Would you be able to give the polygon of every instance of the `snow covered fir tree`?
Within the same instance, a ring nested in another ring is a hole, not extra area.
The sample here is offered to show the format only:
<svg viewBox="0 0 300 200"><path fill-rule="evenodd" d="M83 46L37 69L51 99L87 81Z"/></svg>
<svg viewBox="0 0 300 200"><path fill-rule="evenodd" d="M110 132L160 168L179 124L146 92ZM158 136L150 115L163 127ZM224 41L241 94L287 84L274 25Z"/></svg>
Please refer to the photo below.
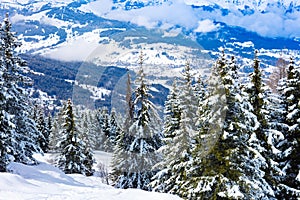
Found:
<svg viewBox="0 0 300 200"><path fill-rule="evenodd" d="M165 103L164 117L163 136L164 136L163 140L164 144L159 150L163 157L163 159L153 167L157 168L161 170L154 176L154 180L151 184L154 191L169 192L171 188L168 182L172 173L169 163L173 161L176 155L174 155L173 151L174 139L176 131L180 128L181 113L180 108L179 93L176 78L173 83L172 87Z"/></svg>
<svg viewBox="0 0 300 200"><path fill-rule="evenodd" d="M127 98L128 112L125 126L129 126L123 128L123 132L118 141L114 156L113 166L114 186L120 188L137 188L145 190L150 190L152 189L149 184L153 175L154 175L153 167L160 159L160 155L156 152L158 148L162 146L162 138L160 126L160 120L154 105L150 100L151 96L148 87L143 69L143 53L141 52L139 59L139 64L140 66L136 81L137 88L135 89L134 98L135 99ZM133 110L132 110L131 103L133 103ZM130 93L130 86L128 86L129 91ZM128 80L128 84L130 84L130 80ZM131 94L127 95L131 97Z"/></svg>
<svg viewBox="0 0 300 200"><path fill-rule="evenodd" d="M73 173L77 173L87 175L93 175L92 169L93 163L93 158L92 154L91 149L87 147L85 141L83 141L79 131L76 124L73 112L73 107L71 100L68 100L63 111L63 118L64 122L62 126L60 143L58 145L61 150L61 153L58 159L57 165L67 174Z"/></svg>
<svg viewBox="0 0 300 200"><path fill-rule="evenodd" d="M38 139L39 145L43 151L44 153L48 152L49 148L49 139L50 133L48 128L47 121L46 122L44 111L42 107L37 107L36 112L36 116L34 119L36 123L37 129L40 131L41 135Z"/></svg>
<svg viewBox="0 0 300 200"><path fill-rule="evenodd" d="M175 194L179 193L180 186L184 181L186 170L186 164L191 161L191 150L196 142L192 141L196 131L196 113L201 94L201 89L197 87L198 83L196 85L192 85L192 77L190 63L187 62L184 69L180 83L181 85L177 86L177 81L175 80L171 91L165 104L164 132L163 130L165 145L159 150L162 154L163 160L157 164L157 168L163 168L155 175L153 183L154 190L158 191L169 192ZM178 93L180 89L181 93Z"/></svg>
<svg viewBox="0 0 300 200"><path fill-rule="evenodd" d="M30 104L31 100L24 86L31 84L31 80L26 76L23 75L26 68L26 63L20 58L16 52L16 48L21 45L17 40L17 38L11 30L12 26L8 18L7 14L4 20L0 27L0 82L1 112L0 114L1 118L0 139L1 137L0 148L1 155L0 156L0 171L6 171L7 164L12 161L28 164L33 164L37 163L33 157L33 153L38 152L42 152L38 143L38 138L43 137L38 130L34 121L31 117L30 112L31 108Z"/></svg>
<svg viewBox="0 0 300 200"><path fill-rule="evenodd" d="M284 136L284 140L279 144L279 148L282 152L279 160L281 166L282 172L282 176L280 176L280 183L278 186L278 199L295 199L300 198L300 157L300 91L300 69L298 65L297 67L291 57L290 63L287 70L287 77L282 80L280 91L282 91L281 97L282 109L282 121L281 131L283 131Z"/></svg>

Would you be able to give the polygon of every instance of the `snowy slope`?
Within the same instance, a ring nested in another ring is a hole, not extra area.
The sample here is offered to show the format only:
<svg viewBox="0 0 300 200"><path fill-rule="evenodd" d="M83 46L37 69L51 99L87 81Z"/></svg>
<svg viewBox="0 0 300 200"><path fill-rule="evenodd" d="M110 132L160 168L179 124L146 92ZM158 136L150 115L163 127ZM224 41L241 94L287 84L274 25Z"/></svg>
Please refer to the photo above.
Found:
<svg viewBox="0 0 300 200"><path fill-rule="evenodd" d="M125 190L117 189L102 183L100 177L85 177L81 175L66 175L58 169L47 163L45 158L39 156L39 159L42 160L41 164L37 166L28 166L17 163L10 163L9 168L13 173L0 173L0 200L23 200L27 199L34 200L48 199L63 200L89 200L93 199L102 200L173 200L178 200L181 198L171 195L163 194L132 189ZM107 161L108 157L105 153L98 153L97 159L103 159Z"/></svg>

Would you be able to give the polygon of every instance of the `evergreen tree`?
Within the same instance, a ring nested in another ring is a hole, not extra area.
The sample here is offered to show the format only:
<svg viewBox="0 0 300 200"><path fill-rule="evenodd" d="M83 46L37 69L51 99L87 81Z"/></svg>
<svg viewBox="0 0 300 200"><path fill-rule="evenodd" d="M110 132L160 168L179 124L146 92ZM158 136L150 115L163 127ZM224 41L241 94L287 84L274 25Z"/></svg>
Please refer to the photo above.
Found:
<svg viewBox="0 0 300 200"><path fill-rule="evenodd" d="M182 185L183 185L187 178L186 176L187 166L191 161L191 152L195 144L194 136L197 129L196 122L196 115L195 115L198 104L202 103L205 94L204 85L200 79L198 81L193 87L189 63L187 63L183 75L183 83L181 87L182 94L181 92L177 97L177 94L173 94L175 90L171 93L170 100L166 102L165 129L164 129L166 145L161 148L161 150L164 156L164 160L160 163L163 168L154 178L153 185L155 186L155 190L163 192L178 194Z"/></svg>
<svg viewBox="0 0 300 200"><path fill-rule="evenodd" d="M94 158L94 154L93 151L89 145L86 145L84 148L84 156L85 156L83 161L84 169L83 174L87 176L92 176L94 174L95 170L94 171L93 166L96 162Z"/></svg>
<svg viewBox="0 0 300 200"><path fill-rule="evenodd" d="M198 77L198 78L195 84L194 85L194 90L197 101L197 109L199 108L199 104L202 104L205 98L206 92L205 84L204 83L201 77ZM196 118L197 120L197 117Z"/></svg>
<svg viewBox="0 0 300 200"><path fill-rule="evenodd" d="M80 117L81 120L79 122L79 128L78 126L79 131L81 134L81 139L87 142L87 146L91 147L92 143L93 143L90 136L91 136L89 125L88 116L87 117L87 112L82 112Z"/></svg>
<svg viewBox="0 0 300 200"><path fill-rule="evenodd" d="M110 129L111 131L110 121L110 117L108 109L106 107L103 109L102 118L102 125L101 127L102 133L104 137L104 151L108 152L112 152L112 141L110 140L111 134Z"/></svg>
<svg viewBox="0 0 300 200"><path fill-rule="evenodd" d="M109 120L110 127L109 134L109 140L111 145L110 148L112 152L117 142L117 138L118 138L121 132L121 129L118 124L117 119L116 112L114 108L112 108Z"/></svg>
<svg viewBox="0 0 300 200"><path fill-rule="evenodd" d="M40 132L41 134L39 138L38 139L39 145L43 151L44 152L46 153L49 149L49 133L46 122L43 109L40 106L37 111L37 118L36 120L37 128Z"/></svg>
<svg viewBox="0 0 300 200"><path fill-rule="evenodd" d="M196 122L196 131L195 135L193 135L194 140L195 138L196 143L198 142L197 140L197 136L199 131L204 124L204 122L199 119L203 117L204 117L206 106L205 108L205 101L207 97L207 88L205 88L205 85L202 79L199 77L195 86L194 85L195 94L197 98L197 106L198 104L196 115L197 113Z"/></svg>
<svg viewBox="0 0 300 200"><path fill-rule="evenodd" d="M60 143L59 141L59 146L61 150L61 154L58 158L58 167L63 170L66 174L77 173L84 174L89 173L89 169L87 169L86 162L86 157L85 146L86 144L81 140L80 135L77 129L75 122L71 100L68 100L67 104L63 112L64 124L62 125L63 129L62 128L61 133L62 137Z"/></svg>
<svg viewBox="0 0 300 200"><path fill-rule="evenodd" d="M81 119L82 119L81 122L82 125L80 126L84 127L85 131L81 131L83 135L84 134L85 134L89 145L91 149L95 149L97 141L96 139L97 131L98 131L97 126L97 120L95 116L95 112L90 110L85 110L82 115L83 115Z"/></svg>
<svg viewBox="0 0 300 200"><path fill-rule="evenodd" d="M278 185L282 177L283 172L280 166L281 148L284 138L284 133L288 130L288 126L285 124L284 117L285 115L283 99L281 97L278 93L272 93L270 89L265 91L267 92L266 107L269 127L266 131L268 138L268 143L270 146L270 155L268 159L270 160L270 171L266 174L269 174L269 178L268 180L269 184L273 187L273 190L278 191ZM280 90L278 87L278 91Z"/></svg>
<svg viewBox="0 0 300 200"><path fill-rule="evenodd" d="M224 96L225 92L221 77L222 68L226 65L226 60L224 52L222 56L212 69L211 75L208 81L208 94L201 106L199 105L197 113L198 115L197 124L199 128L198 133L195 137L196 145L192 150L192 161L186 167L186 175L189 179L186 178L185 182L180 186L181 188L178 194L183 197L191 199L201 199L210 198L205 193L210 193L215 196L213 189L216 187L210 188L214 183L215 178L213 174L217 175L217 172L209 172L215 166L211 166L211 163L204 163L205 159L209 160L214 154L212 151L217 142L220 133L222 129L223 119L225 110ZM208 172L204 174L206 167ZM210 186L206 188L205 186Z"/></svg>
<svg viewBox="0 0 300 200"><path fill-rule="evenodd" d="M129 156L129 152L125 150L130 144L132 137L129 133L129 129L131 126L134 120L134 106L132 96L133 96L131 88L131 80L130 75L128 70L127 74L126 91L126 107L125 120L120 135L115 139L117 140L116 145L114 148L114 152L112 162L112 172L110 175L114 185L118 182L119 177L126 171L127 166L129 166L129 160L125 159Z"/></svg>
<svg viewBox="0 0 300 200"><path fill-rule="evenodd" d="M191 70L190 63L186 62L184 70L182 74L183 78L180 88L181 93L179 94L180 104L180 109L182 110L186 110L186 119L190 121L185 122L190 124L188 125L192 127L190 135L196 134L195 133L197 129L195 125L196 124L197 116L196 116L198 105L198 98L196 93L192 84L193 80Z"/></svg>
<svg viewBox="0 0 300 200"><path fill-rule="evenodd" d="M47 132L46 134L48 137L48 150L50 150L50 137L52 134L52 127L53 129L52 121L52 117L50 112L49 112L47 117L46 124L46 128Z"/></svg>
<svg viewBox="0 0 300 200"><path fill-rule="evenodd" d="M38 109L38 104L39 103L35 102L33 108L33 113L32 118L36 123L38 120L38 113L39 107Z"/></svg>
<svg viewBox="0 0 300 200"><path fill-rule="evenodd" d="M266 95L264 89L264 84L262 80L262 73L257 55L258 52L256 50L255 54L254 63L253 67L254 69L253 73L250 74L250 78L251 84L248 84L246 89L248 94L249 94L249 101L252 105L254 114L256 115L259 123L259 126L257 130L256 129L256 134L262 146L266 149L268 149L267 142L267 137L264 132L268 129L268 124L266 115L265 104L264 98L266 98Z"/></svg>
<svg viewBox="0 0 300 200"><path fill-rule="evenodd" d="M164 116L164 125L163 132L164 138L163 140L164 144L159 150L163 156L163 160L154 167L160 169L160 170L153 178L152 186L155 191L164 192L168 192L169 188L166 182L170 177L172 172L170 168L168 167L171 161L175 159L173 155L173 151L174 139L176 132L180 127L181 113L180 109L179 92L177 86L177 82L178 81L174 80L172 89L171 89L169 94L165 103Z"/></svg>
<svg viewBox="0 0 300 200"><path fill-rule="evenodd" d="M96 115L97 115L97 111L95 110L93 111L89 111L87 115L87 117L89 129L91 144L91 148L93 149L97 149L97 145L98 141L97 140L99 131L100 132L98 124L98 121Z"/></svg>
<svg viewBox="0 0 300 200"><path fill-rule="evenodd" d="M229 65L224 53L212 71L212 77L210 81L213 88L206 104L205 115L207 119L199 119L202 124L199 131L198 140L199 141L193 151L193 159L187 170L186 181L180 188L179 194L184 197L190 199L265 199L272 192L270 187L263 178L264 172L260 170L261 165L265 164L259 152L249 146L249 139L253 137L253 133L257 128L257 120L250 103L247 100L246 95L242 93L238 84L237 75L237 67L233 58ZM225 99L226 106L220 106Z"/></svg>
<svg viewBox="0 0 300 200"><path fill-rule="evenodd" d="M109 127L108 120L109 122L108 109L105 107L102 108L97 110L96 117L97 123L97 127L96 132L97 130L96 143L96 149L104 151L105 149L105 145L107 138L108 133L109 135Z"/></svg>
<svg viewBox="0 0 300 200"><path fill-rule="evenodd" d="M174 80L173 87L170 91L170 93L167 97L167 99L165 103L164 118L164 127L163 131L164 135L164 140L167 144L169 139L173 139L175 136L175 131L179 129L180 123L181 114L180 107L179 92L177 86L177 82L178 81Z"/></svg>
<svg viewBox="0 0 300 200"><path fill-rule="evenodd" d="M192 144L190 133L194 131L190 124L190 119L187 117L186 110L182 110L181 113L179 130L178 128L175 132L175 137L173 138L172 145L169 150L169 153L167 157L168 164L166 168L169 170L169 176L165 177L163 188L164 191L170 193L175 194L179 194L180 188L185 182L187 178L186 174L187 168L186 169L187 163L191 162L192 157L191 156L191 151L193 147Z"/></svg>
<svg viewBox="0 0 300 200"><path fill-rule="evenodd" d="M0 79L0 172L6 172L6 168L9 161L8 152L11 147L9 141L9 137L10 137L14 134L13 129L14 128L13 123L11 117L8 112L4 109L6 109L6 100L7 98L6 93L4 89L4 79L2 75L2 73L5 69L4 65L3 57L2 55L4 51L4 45L2 40L0 40L0 51L1 55L0 60L0 70L1 74ZM0 34L3 34L3 30L1 24L0 25Z"/></svg>
<svg viewBox="0 0 300 200"><path fill-rule="evenodd" d="M49 147L52 152L59 152L59 142L61 138L60 137L60 133L62 129L62 125L64 122L63 115L63 111L65 108L65 104L62 108L54 115L53 120L51 131L51 134L49 138Z"/></svg>
<svg viewBox="0 0 300 200"><path fill-rule="evenodd" d="M3 86L0 89L0 172L6 172L6 168L10 161L9 158L9 154L10 148L12 148L9 141L9 137L10 137L14 134L13 129L14 128L13 123L11 117L5 110L5 101L6 99L5 94L3 90ZM0 81L1 87L3 82L1 79Z"/></svg>
<svg viewBox="0 0 300 200"><path fill-rule="evenodd" d="M250 79L251 83L247 85L246 90L249 96L249 102L250 102L258 122L258 128L254 131L256 136L255 140L251 140L251 146L257 150L263 156L266 161L265 165L261 166L265 174L264 179L272 186L274 191L276 188L276 181L275 174L277 170L274 168L276 164L275 160L275 156L273 152L275 145L276 147L275 141L276 143L277 132L274 132L269 121L271 116L269 116L270 112L268 106L272 103L267 101L269 100L268 91L269 89L263 81L263 75L260 66L257 54L259 53L256 51L253 65L254 71L250 75Z"/></svg>
<svg viewBox="0 0 300 200"><path fill-rule="evenodd" d="M299 67L296 67L292 58L287 71L287 77L284 90L283 89L284 109L284 122L288 128L284 135L284 140L281 145L282 154L281 158L281 162L283 173L283 177L279 186L278 198L283 199L296 199L300 197L300 159L300 121L300 71Z"/></svg>
<svg viewBox="0 0 300 200"><path fill-rule="evenodd" d="M84 142L85 146L84 147L84 153L85 157L83 161L84 167L85 165L85 170L84 174L87 176L90 176L94 174L93 166L95 162L93 153L92 148L92 147L94 143L92 133L92 129L90 128L90 124L88 118L88 112L83 112L81 116L80 126L79 130L80 134L80 139Z"/></svg>
<svg viewBox="0 0 300 200"><path fill-rule="evenodd" d="M128 121L125 121L125 127L129 127L134 118L134 109L133 96L131 86L131 79L129 71L127 71L127 75L126 90L126 97L127 109L126 116L127 114L126 119ZM126 125L127 124L129 125Z"/></svg>
<svg viewBox="0 0 300 200"><path fill-rule="evenodd" d="M141 52L140 59L140 69L136 80L137 86L135 93L134 105L136 109L133 124L128 128L129 132L125 132L121 141L124 144L119 144L122 148L123 158L117 162L119 163L115 171L120 173L115 182L115 186L119 188L137 188L145 190L152 190L149 185L151 178L154 174L152 168L159 160L159 156L156 151L162 144L162 137L160 127L160 121L154 105L150 100L150 96L146 82L142 66L143 62L143 55Z"/></svg>
<svg viewBox="0 0 300 200"><path fill-rule="evenodd" d="M38 162L33 157L33 152L41 152L37 140L41 133L37 130L36 125L30 114L31 109L30 105L31 101L26 90L25 91L24 86L29 85L32 81L21 73L25 71L26 64L16 53L15 49L21 45L14 34L11 30L12 26L7 15L0 29L0 46L1 82L1 90L3 95L1 97L2 103L1 108L3 124L6 128L5 132L1 137L5 138L3 144L6 150L2 151L6 161L7 153L13 157L14 161L29 164L33 164Z"/></svg>

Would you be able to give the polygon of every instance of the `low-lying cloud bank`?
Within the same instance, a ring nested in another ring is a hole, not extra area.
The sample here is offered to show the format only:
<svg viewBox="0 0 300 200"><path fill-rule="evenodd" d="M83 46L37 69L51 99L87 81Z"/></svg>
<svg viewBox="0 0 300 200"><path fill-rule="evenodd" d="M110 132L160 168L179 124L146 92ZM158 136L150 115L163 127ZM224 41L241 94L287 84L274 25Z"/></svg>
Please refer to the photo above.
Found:
<svg viewBox="0 0 300 200"><path fill-rule="evenodd" d="M246 9L245 6L240 6L231 7L227 5L226 8L230 11L224 16L224 6L217 0L212 0L204 4L203 1L180 0L164 1L160 4L139 8L137 9L125 10L121 8L111 9L114 5L111 1L101 0L91 2L91 5L85 5L84 9L89 10L103 17L129 22L150 28L169 28L178 25L197 32L209 32L217 29L218 25L217 22L223 22L229 25L242 27L250 31L256 32L262 36L275 37L290 37L288 38L300 37L300 13L297 9L287 10L287 7L281 7L277 5L262 8L254 7ZM220 6L215 6L213 11L206 10L201 7L192 7L190 2L194 2L194 5L208 5L219 4ZM297 5L297 2L293 2L293 5Z"/></svg>

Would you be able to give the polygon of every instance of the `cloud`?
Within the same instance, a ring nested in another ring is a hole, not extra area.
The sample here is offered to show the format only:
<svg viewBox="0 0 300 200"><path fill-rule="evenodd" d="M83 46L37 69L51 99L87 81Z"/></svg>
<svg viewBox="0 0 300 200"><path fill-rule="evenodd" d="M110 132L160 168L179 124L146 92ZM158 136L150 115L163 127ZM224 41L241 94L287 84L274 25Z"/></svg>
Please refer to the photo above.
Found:
<svg viewBox="0 0 300 200"><path fill-rule="evenodd" d="M80 8L80 10L94 13L95 15L100 16L104 15L109 12L110 12L112 7L113 7L113 2L110 0L98 0L91 2L85 5L82 5Z"/></svg>
<svg viewBox="0 0 300 200"><path fill-rule="evenodd" d="M282 9L271 9L267 12L264 13L257 11L250 15L244 15L240 12L232 12L225 16L222 15L221 11L216 11L212 12L204 11L200 9L196 9L198 19L208 19L213 21L222 22L232 26L237 26L245 28L247 30L255 32L262 36L275 37L300 37L300 12L294 12L289 14L285 14Z"/></svg>
<svg viewBox="0 0 300 200"><path fill-rule="evenodd" d="M156 28L158 27L164 29L167 27L171 28L177 25L196 32L207 32L215 30L218 27L211 21L223 22L229 25L242 27L247 30L255 32L263 36L274 37L300 37L300 12L295 10L291 13L285 13L285 9L283 7L262 5L261 9L266 11L262 13L260 9L254 9L254 13L246 15L243 15L237 7L229 8L231 12L228 15L224 16L221 11L216 9L212 12L206 11L200 8L195 8L191 7L192 3L187 0L161 1L164 2L160 5L147 6L138 9L126 10L119 8L111 11L113 4L111 0L97 0L82 8L83 9L91 11L100 16L121 21L127 21L148 28ZM203 1L199 1L200 5L204 4ZM208 4L217 1L209 1ZM191 5L187 5L188 2ZM193 0L192 2L197 2Z"/></svg>
<svg viewBox="0 0 300 200"><path fill-rule="evenodd" d="M161 5L149 6L138 9L134 9L128 11L120 9L113 10L109 13L104 16L108 18L119 20L132 22L132 23L144 26L148 28L155 28L159 24L166 24L179 25L190 29L198 27L197 26L198 21L192 8L184 3L183 1L176 1L171 4L165 3Z"/></svg>
<svg viewBox="0 0 300 200"><path fill-rule="evenodd" d="M216 30L219 26L220 25L215 25L211 20L207 19L206 20L200 21L198 23L198 27L193 31L196 32L200 32L204 33L209 32Z"/></svg>
<svg viewBox="0 0 300 200"><path fill-rule="evenodd" d="M243 27L248 30L256 32L262 36L277 37L281 36L282 37L295 37L300 36L300 30L299 28L300 20L299 18L293 19L286 18L286 16L283 16L276 13L256 13L254 14L249 16L245 16L239 19L238 18L237 16L231 16L231 18L229 21L229 17L223 21L226 23L226 22L230 25L240 26Z"/></svg>

